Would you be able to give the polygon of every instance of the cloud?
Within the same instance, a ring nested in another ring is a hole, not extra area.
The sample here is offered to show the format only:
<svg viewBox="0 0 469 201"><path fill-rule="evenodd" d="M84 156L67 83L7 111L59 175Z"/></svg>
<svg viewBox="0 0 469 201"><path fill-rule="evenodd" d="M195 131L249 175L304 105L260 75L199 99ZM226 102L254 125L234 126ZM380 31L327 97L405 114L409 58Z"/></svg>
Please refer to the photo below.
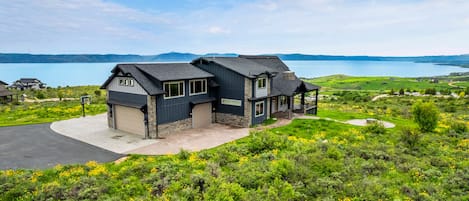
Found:
<svg viewBox="0 0 469 201"><path fill-rule="evenodd" d="M208 32L212 34L229 34L230 32L231 31L218 26L211 26L210 28L209 26Z"/></svg>

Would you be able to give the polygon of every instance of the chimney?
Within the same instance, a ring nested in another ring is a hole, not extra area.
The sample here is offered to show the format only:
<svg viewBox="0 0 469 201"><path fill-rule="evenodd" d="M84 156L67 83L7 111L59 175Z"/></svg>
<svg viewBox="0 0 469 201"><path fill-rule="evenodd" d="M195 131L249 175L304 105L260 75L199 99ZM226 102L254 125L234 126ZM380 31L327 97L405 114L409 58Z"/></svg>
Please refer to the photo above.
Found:
<svg viewBox="0 0 469 201"><path fill-rule="evenodd" d="M295 80L296 78L295 73L292 71L284 71L283 74L283 79L286 80Z"/></svg>

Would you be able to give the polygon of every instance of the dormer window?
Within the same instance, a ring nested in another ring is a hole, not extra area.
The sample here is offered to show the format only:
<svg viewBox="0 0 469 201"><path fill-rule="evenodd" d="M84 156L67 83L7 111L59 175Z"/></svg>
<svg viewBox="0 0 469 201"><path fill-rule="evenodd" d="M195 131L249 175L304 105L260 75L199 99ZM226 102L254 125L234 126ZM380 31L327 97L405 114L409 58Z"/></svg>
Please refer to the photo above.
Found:
<svg viewBox="0 0 469 201"><path fill-rule="evenodd" d="M258 78L257 81L257 88L262 89L266 88L266 78Z"/></svg>

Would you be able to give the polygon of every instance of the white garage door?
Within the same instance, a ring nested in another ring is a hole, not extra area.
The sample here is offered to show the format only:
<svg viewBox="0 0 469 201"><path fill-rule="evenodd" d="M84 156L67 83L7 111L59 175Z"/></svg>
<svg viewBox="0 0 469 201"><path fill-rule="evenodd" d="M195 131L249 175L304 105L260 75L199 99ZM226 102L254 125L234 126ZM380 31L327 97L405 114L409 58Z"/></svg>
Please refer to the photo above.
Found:
<svg viewBox="0 0 469 201"><path fill-rule="evenodd" d="M193 128L202 128L207 127L211 124L212 120L212 112L211 103L206 103L202 104L199 104L194 106L192 110L192 122Z"/></svg>
<svg viewBox="0 0 469 201"><path fill-rule="evenodd" d="M138 134L144 136L145 136L144 114L138 109L124 106L116 105L115 106L115 113L116 127L117 129L131 133Z"/></svg>

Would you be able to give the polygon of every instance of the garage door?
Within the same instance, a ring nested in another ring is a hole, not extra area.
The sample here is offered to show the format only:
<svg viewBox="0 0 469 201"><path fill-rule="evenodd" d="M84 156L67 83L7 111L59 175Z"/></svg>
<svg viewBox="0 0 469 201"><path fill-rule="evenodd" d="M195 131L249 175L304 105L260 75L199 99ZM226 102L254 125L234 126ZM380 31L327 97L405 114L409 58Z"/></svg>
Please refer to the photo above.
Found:
<svg viewBox="0 0 469 201"><path fill-rule="evenodd" d="M192 122L193 128L200 128L207 127L211 124L212 120L212 112L211 103L206 103L202 104L199 104L194 106L192 110Z"/></svg>
<svg viewBox="0 0 469 201"><path fill-rule="evenodd" d="M144 136L145 136L144 115L139 109L124 106L116 105L115 106L115 111L116 127L117 129L131 133L138 134Z"/></svg>

